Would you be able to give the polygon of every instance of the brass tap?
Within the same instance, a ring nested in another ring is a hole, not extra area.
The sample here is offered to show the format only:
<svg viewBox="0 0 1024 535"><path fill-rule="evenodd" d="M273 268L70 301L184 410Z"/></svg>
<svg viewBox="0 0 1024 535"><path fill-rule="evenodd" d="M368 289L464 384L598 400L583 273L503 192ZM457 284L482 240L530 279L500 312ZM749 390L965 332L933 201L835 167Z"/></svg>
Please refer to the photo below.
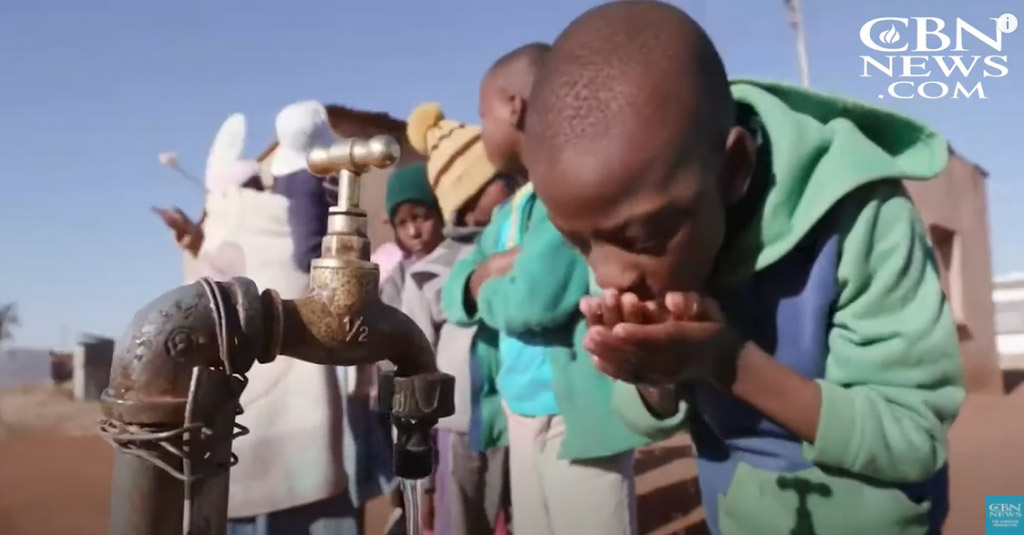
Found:
<svg viewBox="0 0 1024 535"><path fill-rule="evenodd" d="M346 171L359 175L366 171L369 167L385 168L394 164L400 156L400 146L391 136L381 135L366 140L360 139L344 139L328 147L314 147L307 156L307 166L310 172L317 176L324 177ZM358 196L355 203L358 204Z"/></svg>
<svg viewBox="0 0 1024 535"><path fill-rule="evenodd" d="M396 375L403 376L437 371L432 349L417 325L407 315L379 301L379 267L370 261L370 242L367 236L367 214L360 206L360 174L370 167L387 167L398 160L400 147L390 136L378 136L368 140L344 139L329 147L314 148L308 155L307 164L310 171L320 177L339 174L339 192L337 205L329 209L327 233L322 240L321 257L312 261L310 275L310 293L306 298L282 302L281 344L278 353L321 364L346 365L373 363L385 357L397 365Z"/></svg>

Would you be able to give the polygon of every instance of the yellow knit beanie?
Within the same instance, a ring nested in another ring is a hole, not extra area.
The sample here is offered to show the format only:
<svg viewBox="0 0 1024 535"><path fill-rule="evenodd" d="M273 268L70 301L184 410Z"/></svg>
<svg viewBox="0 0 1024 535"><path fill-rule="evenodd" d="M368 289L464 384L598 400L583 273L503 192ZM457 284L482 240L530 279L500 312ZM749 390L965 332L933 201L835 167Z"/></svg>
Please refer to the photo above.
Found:
<svg viewBox="0 0 1024 535"><path fill-rule="evenodd" d="M445 220L450 223L463 204L479 192L496 175L496 170L487 159L481 139L479 127L465 124L445 118L439 103L423 103L411 113L407 123L407 135L413 148L428 158L427 168L429 180L438 200Z"/></svg>

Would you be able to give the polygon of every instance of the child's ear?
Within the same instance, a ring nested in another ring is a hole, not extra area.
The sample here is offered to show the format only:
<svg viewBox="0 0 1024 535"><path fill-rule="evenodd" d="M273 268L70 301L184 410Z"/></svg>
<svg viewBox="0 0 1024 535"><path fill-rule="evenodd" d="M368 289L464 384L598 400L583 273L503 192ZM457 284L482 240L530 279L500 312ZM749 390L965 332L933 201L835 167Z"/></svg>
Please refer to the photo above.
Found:
<svg viewBox="0 0 1024 535"><path fill-rule="evenodd" d="M747 129L740 127L733 127L727 137L723 164L720 177L721 192L725 202L730 205L739 201L746 193L751 181L756 161L756 143L752 135Z"/></svg>
<svg viewBox="0 0 1024 535"><path fill-rule="evenodd" d="M527 104L525 99L518 95L512 95L509 97L510 101L510 125L516 129L522 131L525 125L526 107Z"/></svg>

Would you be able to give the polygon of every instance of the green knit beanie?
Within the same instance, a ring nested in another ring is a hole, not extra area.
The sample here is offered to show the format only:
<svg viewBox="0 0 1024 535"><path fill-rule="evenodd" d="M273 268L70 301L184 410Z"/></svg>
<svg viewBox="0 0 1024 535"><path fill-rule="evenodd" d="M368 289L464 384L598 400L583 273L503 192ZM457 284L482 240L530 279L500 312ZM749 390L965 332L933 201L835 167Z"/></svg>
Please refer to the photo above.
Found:
<svg viewBox="0 0 1024 535"><path fill-rule="evenodd" d="M440 210L438 201L429 183L426 164L422 163L414 163L398 169L388 179L386 194L386 208L389 219L393 219L395 212L400 205L407 202L415 202L435 209Z"/></svg>

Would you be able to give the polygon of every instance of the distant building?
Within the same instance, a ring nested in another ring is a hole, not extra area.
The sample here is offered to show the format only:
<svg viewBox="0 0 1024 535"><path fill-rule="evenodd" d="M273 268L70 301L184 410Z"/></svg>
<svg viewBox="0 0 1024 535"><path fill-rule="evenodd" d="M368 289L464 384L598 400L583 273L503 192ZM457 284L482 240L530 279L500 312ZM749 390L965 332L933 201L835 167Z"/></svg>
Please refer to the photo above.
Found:
<svg viewBox="0 0 1024 535"><path fill-rule="evenodd" d="M1000 365L1004 369L1024 370L1024 273L1018 273L996 278L992 295L995 311L996 342L1000 360Z"/></svg>
<svg viewBox="0 0 1024 535"><path fill-rule="evenodd" d="M90 334L86 334L81 337L73 354L72 372L74 399L92 401L99 400L104 389L108 387L115 343L113 339Z"/></svg>
<svg viewBox="0 0 1024 535"><path fill-rule="evenodd" d="M966 385L969 391L1002 391L1003 381L996 349L990 253L985 182L988 175L984 169L953 152L946 169L935 179L927 181L907 181L906 186L920 213L936 253L943 285L959 335Z"/></svg>
<svg viewBox="0 0 1024 535"><path fill-rule="evenodd" d="M0 351L0 388L9 388L27 386L36 386L52 384L51 373L51 362L50 351L45 349L17 348L10 348Z"/></svg>
<svg viewBox="0 0 1024 535"><path fill-rule="evenodd" d="M74 357L72 352L56 351L50 351L51 374L51 378L54 383L59 384L65 383L73 379L74 365Z"/></svg>

